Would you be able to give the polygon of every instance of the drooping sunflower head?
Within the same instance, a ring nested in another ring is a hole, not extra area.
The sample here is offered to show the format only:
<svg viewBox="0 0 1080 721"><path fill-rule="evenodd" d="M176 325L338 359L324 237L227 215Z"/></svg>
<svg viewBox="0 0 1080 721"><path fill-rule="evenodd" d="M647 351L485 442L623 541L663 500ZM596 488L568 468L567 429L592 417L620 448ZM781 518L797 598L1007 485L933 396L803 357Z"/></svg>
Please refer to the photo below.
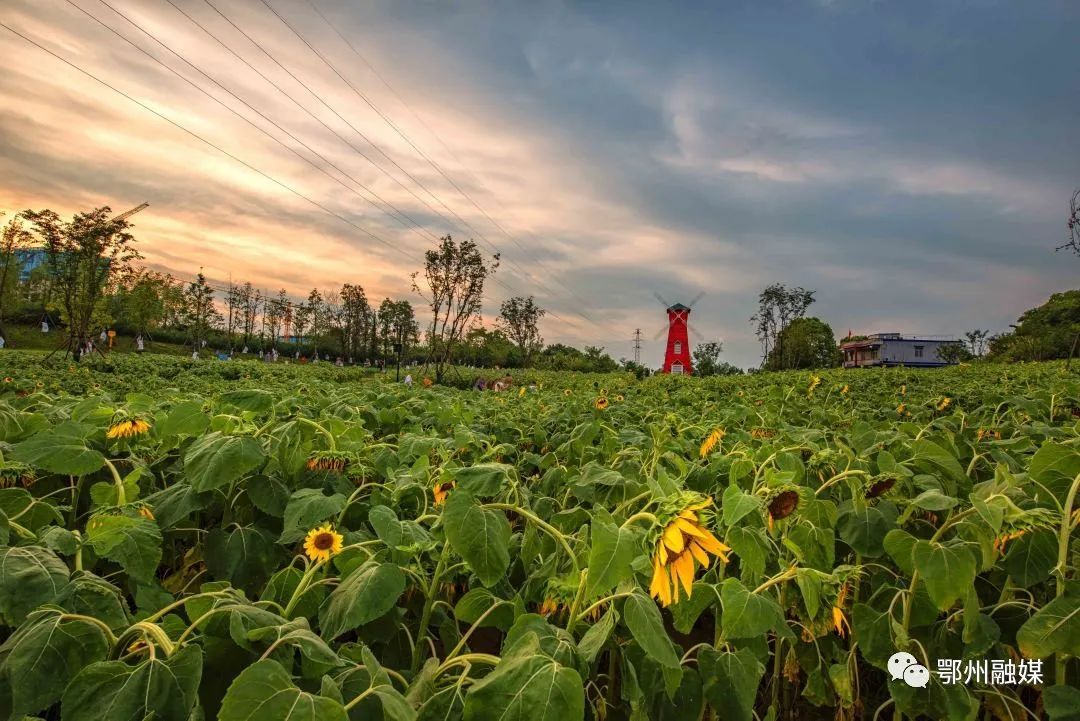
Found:
<svg viewBox="0 0 1080 721"><path fill-rule="evenodd" d="M323 526L310 530L305 538L304 545L305 554L312 562L325 562L342 550L343 536L335 531L330 524L324 524Z"/></svg>
<svg viewBox="0 0 1080 721"><path fill-rule="evenodd" d="M563 390L564 396L568 397L572 395L572 393L571 389L567 388Z"/></svg>
<svg viewBox="0 0 1080 721"><path fill-rule="evenodd" d="M865 488L864 495L865 499L874 499L882 496L890 491L895 486L897 478L893 477L879 477L871 481Z"/></svg>
<svg viewBox="0 0 1080 721"><path fill-rule="evenodd" d="M940 412L945 410L952 404L952 399L945 395L937 405L937 410Z"/></svg>
<svg viewBox="0 0 1080 721"><path fill-rule="evenodd" d="M712 555L727 563L730 548L718 540L705 526L705 520L701 512L713 503L710 498L691 493L684 493L666 502L656 515L661 524L655 543L652 578L649 593L666 607L680 600L680 587L685 597L690 598L698 563L703 568L709 567Z"/></svg>
<svg viewBox="0 0 1080 721"><path fill-rule="evenodd" d="M812 396L816 388L821 384L822 380L820 376L811 376L811 381L808 387L807 391L807 395Z"/></svg>
<svg viewBox="0 0 1080 721"><path fill-rule="evenodd" d="M441 506L446 500L451 490L456 487L456 483L452 481L450 482L437 482L432 489L434 506L437 507Z"/></svg>
<svg viewBox="0 0 1080 721"><path fill-rule="evenodd" d="M841 395L846 395L848 394L850 389L848 384L843 385L843 386L840 391Z"/></svg>
<svg viewBox="0 0 1080 721"><path fill-rule="evenodd" d="M431 387L433 384L432 378L426 377L422 379L422 385L425 387Z"/></svg>
<svg viewBox="0 0 1080 721"><path fill-rule="evenodd" d="M594 407L598 410L604 410L608 407L609 403L608 399L604 396L600 396L595 399Z"/></svg>
<svg viewBox="0 0 1080 721"><path fill-rule="evenodd" d="M340 473L345 471L350 466L350 458L349 454L341 451L335 451L325 450L313 452L307 461L306 466L308 470L317 471L332 471Z"/></svg>
<svg viewBox="0 0 1080 721"><path fill-rule="evenodd" d="M24 487L30 487L36 482L37 478L36 472L28 465L23 463L12 461L4 461L0 466L0 488L9 488L18 484Z"/></svg>
<svg viewBox="0 0 1080 721"><path fill-rule="evenodd" d="M775 437L776 433L776 430L763 427L755 427L751 429L751 437L757 439L769 439Z"/></svg>
<svg viewBox="0 0 1080 721"><path fill-rule="evenodd" d="M848 591L848 582L842 583L838 592L837 598L831 610L831 625L833 630L842 638L851 632L851 626L844 612L844 608Z"/></svg>
<svg viewBox="0 0 1080 721"><path fill-rule="evenodd" d="M574 599L578 591L578 580L567 576L558 576L548 580L544 593L544 597L540 607L539 613L544 616L559 616L569 611L573 604Z"/></svg>
<svg viewBox="0 0 1080 721"><path fill-rule="evenodd" d="M767 523L770 530L772 530L775 522L789 517L797 510L800 504L800 497L796 488L792 486L783 486L771 490L766 498L767 504Z"/></svg>
<svg viewBox="0 0 1080 721"><path fill-rule="evenodd" d="M107 439L130 438L146 434L150 430L151 425L143 419L136 417L121 420L110 426L106 434Z"/></svg>
<svg viewBox="0 0 1080 721"><path fill-rule="evenodd" d="M722 428L716 427L706 438L702 443L699 452L701 459L706 458L725 436L727 432Z"/></svg>

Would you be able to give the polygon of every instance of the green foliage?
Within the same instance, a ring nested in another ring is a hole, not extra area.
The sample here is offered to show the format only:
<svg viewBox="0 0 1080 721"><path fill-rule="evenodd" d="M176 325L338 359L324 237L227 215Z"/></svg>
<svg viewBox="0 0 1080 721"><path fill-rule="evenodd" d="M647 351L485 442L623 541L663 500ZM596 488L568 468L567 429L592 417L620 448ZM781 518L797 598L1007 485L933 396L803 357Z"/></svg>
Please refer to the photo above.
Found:
<svg viewBox="0 0 1080 721"><path fill-rule="evenodd" d="M990 357L997 360L1020 361L1044 360L1069 357L1071 352L1075 355L1079 349L1073 348L1080 331L1080 290L1071 290L1054 294L1042 305L1024 312L1015 324L1013 332L990 338Z"/></svg>
<svg viewBox="0 0 1080 721"><path fill-rule="evenodd" d="M1076 528L1080 489L1080 383L1058 363L999 368L981 363L936 370L819 371L688 378L566 374L533 368L506 394L400 384L352 368L131 357L100 365L43 364L39 356L5 351L0 402L0 626L0 718L281 720L536 720L727 718L866 715L966 719L978 716L1072 718L1080 632ZM889 680L885 665L896 650L907 650L934 671L937 658L1037 658L1043 661L1043 686L932 683L923 691ZM144 434L109 438L112 425L135 417L150 425ZM664 607L658 585L678 582L679 599ZM689 545L697 537L712 550L702 559Z"/></svg>
<svg viewBox="0 0 1080 721"><path fill-rule="evenodd" d="M832 329L828 324L815 317L806 317L793 320L778 334L776 342L767 359L766 369L774 370L819 369L840 366L841 356Z"/></svg>

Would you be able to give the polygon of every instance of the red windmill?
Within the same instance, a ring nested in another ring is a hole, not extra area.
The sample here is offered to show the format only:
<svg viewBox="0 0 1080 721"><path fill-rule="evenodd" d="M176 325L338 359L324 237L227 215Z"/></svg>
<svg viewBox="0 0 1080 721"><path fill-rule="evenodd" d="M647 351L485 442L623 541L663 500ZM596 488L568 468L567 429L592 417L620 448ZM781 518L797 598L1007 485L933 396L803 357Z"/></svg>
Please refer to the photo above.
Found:
<svg viewBox="0 0 1080 721"><path fill-rule="evenodd" d="M667 339L663 369L663 373L691 375L692 371L691 351L688 336L690 331L694 332L695 336L701 336L689 326L689 315L692 308L704 295L702 291L688 305L668 303L661 295L655 294L659 301L664 304L668 316ZM657 341L665 330L663 328L656 335Z"/></svg>

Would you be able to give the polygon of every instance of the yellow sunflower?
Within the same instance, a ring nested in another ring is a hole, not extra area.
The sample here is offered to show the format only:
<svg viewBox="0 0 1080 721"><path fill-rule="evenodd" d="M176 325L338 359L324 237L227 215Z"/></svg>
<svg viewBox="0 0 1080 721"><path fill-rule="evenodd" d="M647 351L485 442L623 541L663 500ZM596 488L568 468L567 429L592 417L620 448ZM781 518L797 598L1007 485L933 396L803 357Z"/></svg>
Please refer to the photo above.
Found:
<svg viewBox="0 0 1080 721"><path fill-rule="evenodd" d="M812 376L810 385L807 392L808 396L812 395L815 389L820 385L822 381L819 376Z"/></svg>
<svg viewBox="0 0 1080 721"><path fill-rule="evenodd" d="M342 548L343 536L333 530L330 524L325 524L309 531L304 542L304 550L309 559L315 562L326 562L334 555L341 552Z"/></svg>
<svg viewBox="0 0 1080 721"><path fill-rule="evenodd" d="M846 599L847 589L846 583L841 586L837 600L832 609L832 624L833 628L840 637L845 637L851 630L850 624L844 613L843 607Z"/></svg>
<svg viewBox="0 0 1080 721"><path fill-rule="evenodd" d="M938 412L946 410L952 402L951 398L945 395L937 406Z"/></svg>
<svg viewBox="0 0 1080 721"><path fill-rule="evenodd" d="M125 438L130 438L147 433L151 427L149 423L139 418L133 418L120 421L109 428L106 435L108 439Z"/></svg>
<svg viewBox="0 0 1080 721"><path fill-rule="evenodd" d="M595 400L594 407L598 410L603 410L608 407L609 403L606 397L600 396Z"/></svg>
<svg viewBox="0 0 1080 721"><path fill-rule="evenodd" d="M706 458L709 454L720 442L726 434L724 429L717 427L706 438L701 445L699 452L702 459Z"/></svg>
<svg viewBox="0 0 1080 721"><path fill-rule="evenodd" d="M566 389L564 389L564 396L570 396L572 393L572 391L568 388Z"/></svg>
<svg viewBox="0 0 1080 721"><path fill-rule="evenodd" d="M845 384L840 391L841 394L844 395L848 394L849 390L849 385Z"/></svg>
<svg viewBox="0 0 1080 721"><path fill-rule="evenodd" d="M448 483L436 483L433 489L434 506L437 507L441 506L446 500L450 492L456 485L455 481Z"/></svg>
<svg viewBox="0 0 1080 721"><path fill-rule="evenodd" d="M680 597L679 589L681 584L686 598L690 598L697 563L706 569L711 563L710 555L718 557L726 563L728 559L726 553L732 549L719 541L702 525L702 521L697 512L711 504L711 497L703 501L688 505L665 526L658 540L653 562L653 574L650 586L651 597L658 598L664 607L678 602Z"/></svg>

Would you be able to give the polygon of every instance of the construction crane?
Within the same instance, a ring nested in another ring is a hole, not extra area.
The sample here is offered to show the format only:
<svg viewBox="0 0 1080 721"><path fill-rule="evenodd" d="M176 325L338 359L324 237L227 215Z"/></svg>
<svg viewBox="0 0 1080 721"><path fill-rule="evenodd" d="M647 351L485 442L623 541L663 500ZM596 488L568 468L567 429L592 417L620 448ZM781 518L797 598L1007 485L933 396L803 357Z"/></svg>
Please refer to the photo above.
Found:
<svg viewBox="0 0 1080 721"><path fill-rule="evenodd" d="M140 212L150 206L149 203L145 202L140 205L116 216L111 219L114 222L120 221Z"/></svg>

